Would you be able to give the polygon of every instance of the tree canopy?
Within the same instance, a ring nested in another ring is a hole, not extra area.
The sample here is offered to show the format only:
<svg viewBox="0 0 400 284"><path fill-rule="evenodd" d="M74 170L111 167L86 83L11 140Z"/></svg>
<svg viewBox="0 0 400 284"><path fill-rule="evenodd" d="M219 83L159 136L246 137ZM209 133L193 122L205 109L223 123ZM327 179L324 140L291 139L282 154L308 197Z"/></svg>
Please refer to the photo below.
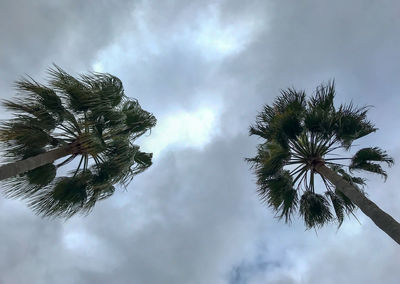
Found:
<svg viewBox="0 0 400 284"><path fill-rule="evenodd" d="M246 159L251 163L257 178L258 192L262 201L275 210L278 217L290 222L293 215L298 210L304 221L307 228L320 227L329 222L335 220L341 225L346 214L352 214L356 206L353 201L340 191L331 181L318 171L318 165L322 164L326 165L362 193L365 179L353 174L360 170L379 174L386 178L387 174L379 163L383 162L391 166L394 160L378 147L369 147L358 150L352 157L348 156L349 151L353 146L356 140L376 131L375 127L367 118L368 107L356 107L352 103L334 106L335 88L334 82L318 86L313 97L307 98L305 92L292 89L283 90L271 105L265 105L263 109L257 116L255 124L250 127L250 135L256 135L263 139L262 143L258 145L256 157Z"/></svg>
<svg viewBox="0 0 400 284"><path fill-rule="evenodd" d="M5 192L8 197L25 199L30 207L37 213L44 216L70 217L78 212L83 213L89 212L98 200L105 199L114 193L116 185L127 186L134 176L148 168L152 163L152 154L140 151L139 145L134 144L136 139L150 130L156 123L156 118L150 113L142 109L137 100L126 97L121 80L107 73L91 73L73 77L58 66L48 69L49 79L47 85L41 84L31 78L25 78L16 82L17 98L3 101L3 106L14 113L14 118L1 122L0 133L0 140L7 162L11 163L22 160L64 147L69 147L69 154L57 164L53 161L29 171L7 179ZM60 175L60 168L77 159L76 166L69 170L67 175Z"/></svg>

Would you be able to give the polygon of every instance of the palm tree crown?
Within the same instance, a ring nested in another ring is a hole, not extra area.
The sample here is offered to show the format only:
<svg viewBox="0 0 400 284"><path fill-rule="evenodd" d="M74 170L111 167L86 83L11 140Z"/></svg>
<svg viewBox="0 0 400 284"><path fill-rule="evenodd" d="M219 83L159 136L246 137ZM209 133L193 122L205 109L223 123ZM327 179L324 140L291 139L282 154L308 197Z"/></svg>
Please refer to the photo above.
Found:
<svg viewBox="0 0 400 284"><path fill-rule="evenodd" d="M1 123L0 138L8 162L27 161L34 157L42 157L45 152L50 153L63 150L55 159L65 156L64 160L57 164L51 159L45 164L19 174L6 180L6 194L10 197L20 197L26 199L29 205L40 215L49 216L69 217L79 212L89 212L96 202L112 195L116 184L127 185L135 175L151 166L152 154L139 151L139 146L133 144L135 140L156 125L156 119L152 114L142 109L137 101L129 98L125 95L122 83L117 77L103 73L92 73L75 78L56 66L49 70L50 79L48 86L42 85L30 78L16 82L19 98L2 102L4 106L15 113L15 118ZM66 176L57 176L57 170L78 157L79 164Z"/></svg>
<svg viewBox="0 0 400 284"><path fill-rule="evenodd" d="M354 141L377 130L366 117L367 107L358 108L351 104L335 107L334 102L335 90L333 81L316 89L315 95L308 99L303 91L297 91L293 89L284 90L272 105L266 105L258 115L255 124L250 127L250 135L256 135L266 140L258 146L256 157L247 159L252 164L257 178L258 190L261 199L276 211L278 216L288 222L298 208L307 228L320 227L333 220L337 220L340 227L346 214L350 214L357 207L351 199L347 196L318 169L321 165L325 165L363 194L361 187L366 181L362 178L353 176L353 170L362 170L379 174L386 178L386 173L378 162L384 162L391 166L394 160L378 147L360 149L353 157L339 157L340 149L347 151L352 147Z"/></svg>

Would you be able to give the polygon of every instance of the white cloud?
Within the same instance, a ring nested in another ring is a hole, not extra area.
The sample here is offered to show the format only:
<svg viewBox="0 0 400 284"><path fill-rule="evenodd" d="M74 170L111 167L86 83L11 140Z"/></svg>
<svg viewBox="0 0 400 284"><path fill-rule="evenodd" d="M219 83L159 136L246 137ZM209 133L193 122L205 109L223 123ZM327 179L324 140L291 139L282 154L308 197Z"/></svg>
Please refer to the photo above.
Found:
<svg viewBox="0 0 400 284"><path fill-rule="evenodd" d="M104 67L102 63L100 62L96 62L92 65L92 69L96 72L104 72Z"/></svg>
<svg viewBox="0 0 400 284"><path fill-rule="evenodd" d="M161 117L159 117L157 126L152 131L150 137L146 137L141 144L144 150L147 150L154 153L155 158L164 150L170 147L176 148L193 148L200 149L207 145L216 134L218 134L218 124L217 111L215 107L201 107L191 112L184 110L179 110Z"/></svg>
<svg viewBox="0 0 400 284"><path fill-rule="evenodd" d="M193 37L195 43L199 48L205 57L209 59L213 59L222 58L239 52L244 49L246 45L250 42L255 32L258 23L256 19L241 19L229 24L223 24L219 16L219 11L215 5L211 5L201 17L199 20L197 29L192 29L187 33L192 33L191 37Z"/></svg>

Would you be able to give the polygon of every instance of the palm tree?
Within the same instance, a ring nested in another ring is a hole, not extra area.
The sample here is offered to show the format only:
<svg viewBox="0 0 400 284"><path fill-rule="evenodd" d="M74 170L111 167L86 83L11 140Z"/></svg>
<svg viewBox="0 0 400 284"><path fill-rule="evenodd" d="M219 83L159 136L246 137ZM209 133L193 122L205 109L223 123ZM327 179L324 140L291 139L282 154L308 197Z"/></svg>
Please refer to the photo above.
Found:
<svg viewBox="0 0 400 284"><path fill-rule="evenodd" d="M40 84L31 78L26 78L16 82L18 98L3 101L4 106L15 113L15 117L0 124L0 141L3 145L4 155L8 164L0 166L0 180L5 180L5 192L8 197L19 197L27 200L29 206L41 216L70 217L78 212L88 213L98 201L113 195L115 189L114 185L118 184L126 186L135 175L151 166L152 154L140 151L134 141L157 124L154 116L141 108L137 100L130 99L125 95L122 83L117 77L103 73L92 73L75 78L57 66L48 70L50 77L47 86ZM57 176L57 170L77 158L76 167L65 176ZM65 158L56 165L56 160Z"/></svg>
<svg viewBox="0 0 400 284"><path fill-rule="evenodd" d="M387 175L379 163L393 164L393 159L388 156L386 152L376 147L364 148L357 151L351 158L347 155L352 146L354 141L377 130L366 117L367 107L358 108L351 104L335 107L334 102L335 91L334 82L318 87L314 96L307 100L304 92L291 89L282 91L280 96L276 98L272 105L265 105L263 109L257 116L256 123L250 127L250 135L257 135L265 141L258 145L256 157L247 159L251 163L257 178L258 192L262 201L274 210L279 218L284 218L286 222L290 222L293 215L298 208L307 228L316 228L335 220L341 225L345 215L352 214L357 207L374 221L373 222L400 245L400 224L367 198L362 188L365 184L365 179L353 175L355 171L361 170L382 175L386 179ZM323 189L318 194L317 189Z"/></svg>

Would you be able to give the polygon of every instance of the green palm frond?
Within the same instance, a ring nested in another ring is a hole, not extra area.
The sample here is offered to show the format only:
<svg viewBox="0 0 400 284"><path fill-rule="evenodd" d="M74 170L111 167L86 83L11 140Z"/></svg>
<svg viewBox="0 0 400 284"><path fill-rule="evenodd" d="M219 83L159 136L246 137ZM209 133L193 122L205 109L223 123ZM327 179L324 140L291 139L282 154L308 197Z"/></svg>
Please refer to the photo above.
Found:
<svg viewBox="0 0 400 284"><path fill-rule="evenodd" d="M340 197L341 201L342 199L342 204L343 204L347 215L352 214L353 214L353 211L357 209L357 206L345 195L340 191L339 190L335 190L335 192L336 196ZM361 189L360 192L364 193Z"/></svg>
<svg viewBox="0 0 400 284"><path fill-rule="evenodd" d="M274 177L267 180L259 180L259 191L260 199L265 202L270 206L274 208L278 213L279 219L284 217L286 222L290 221L293 214L297 207L298 201L297 191L293 187L293 182L289 172L287 171L282 171Z"/></svg>
<svg viewBox="0 0 400 284"><path fill-rule="evenodd" d="M374 147L370 148L365 148L361 149L353 156L352 161L351 168L357 165L362 163L374 161L379 162L383 162L387 163L388 166L393 166L394 162L393 158L389 157L386 152L381 149L377 147Z"/></svg>
<svg viewBox="0 0 400 284"><path fill-rule="evenodd" d="M287 141L294 138L302 132L302 127L300 119L299 114L292 111L287 111L283 113L277 114L271 122L271 129L273 129L273 139L277 141L282 145L287 145Z"/></svg>
<svg viewBox="0 0 400 284"><path fill-rule="evenodd" d="M57 169L55 165L53 164L47 164L45 165L37 168L26 173L26 176L30 184L41 186L45 186L52 182L56 176Z"/></svg>
<svg viewBox="0 0 400 284"><path fill-rule="evenodd" d="M383 162L390 166L394 165L394 160L386 154L386 152L377 147L371 148L364 148L359 150L353 157L349 166L350 170L363 170L382 175L386 180L387 176L386 170L385 172L380 165L373 162Z"/></svg>
<svg viewBox="0 0 400 284"><path fill-rule="evenodd" d="M305 96L304 92L297 92L291 89L280 92L282 95L274 102L273 106L265 106L264 111L258 114L255 125L251 126L249 131L250 135L258 135L268 140L276 140L282 144L286 144L287 140L296 137L302 130L302 126L300 122L306 107L305 102Z"/></svg>
<svg viewBox="0 0 400 284"><path fill-rule="evenodd" d="M139 136L146 132L150 129L155 126L156 120L154 116L150 113L142 110L141 106L139 104L136 100L132 100L124 103L122 107L122 112L125 114L126 118L125 120L126 128L122 133L130 133L128 134L136 133L134 137L136 138L139 134Z"/></svg>
<svg viewBox="0 0 400 284"><path fill-rule="evenodd" d="M25 95L25 101L31 104L38 104L44 109L57 116L61 121L62 115L65 110L63 106L60 98L55 91L45 86L38 83L34 80L30 78L30 79L25 78L15 83L17 91ZM22 105L20 100L18 104Z"/></svg>
<svg viewBox="0 0 400 284"><path fill-rule="evenodd" d="M105 183L100 185L90 187L88 191L88 197L86 200L85 206L82 209L82 213L86 214L90 212L97 202L105 199L113 195L115 191L115 187L111 184L109 183Z"/></svg>
<svg viewBox="0 0 400 284"><path fill-rule="evenodd" d="M152 160L153 154L139 151L139 148L138 148L134 156L135 165L131 169L133 173L137 174L142 172L152 165Z"/></svg>
<svg viewBox="0 0 400 284"><path fill-rule="evenodd" d="M326 139L329 138L332 133L332 131L335 127L335 121L330 114L320 109L312 109L307 112L305 116L304 123L305 127L312 133L319 135Z"/></svg>
<svg viewBox="0 0 400 284"><path fill-rule="evenodd" d="M292 88L290 88L285 90L281 90L281 96L280 96L274 101L273 106L275 112L282 113L288 111L292 111L296 113L301 113L304 109L306 104L305 97L306 96L304 91L298 91Z"/></svg>
<svg viewBox="0 0 400 284"><path fill-rule="evenodd" d="M366 163L359 164L353 167L352 169L362 170L378 174L382 176L385 180L387 179L387 175L386 171L382 169L381 165L375 163L371 163L365 162Z"/></svg>
<svg viewBox="0 0 400 284"><path fill-rule="evenodd" d="M87 198L87 190L90 182L91 174L85 171L74 177L61 177L56 180L54 186L41 191L30 199L29 206L40 215L50 217L50 216L57 217L70 217L80 211L85 205Z"/></svg>
<svg viewBox="0 0 400 284"><path fill-rule="evenodd" d="M324 139L328 139L331 137L332 133L336 126L335 111L336 113L335 107L333 101L335 95L334 82L332 82L325 85L321 85L318 87L314 96L310 98L304 120L304 124L306 129L313 133L317 135L321 135Z"/></svg>
<svg viewBox="0 0 400 284"><path fill-rule="evenodd" d="M89 85L85 81L77 79L69 74L59 67L55 65L54 68L50 68L48 71L51 77L50 83L53 88L58 91L62 94L68 103L68 108L78 113L87 111L92 108L102 105L102 101L100 96L95 92L93 92Z"/></svg>
<svg viewBox="0 0 400 284"><path fill-rule="evenodd" d="M267 179L281 171L286 162L290 158L290 154L287 150L276 143L268 143L259 145L258 149L258 153L256 157L247 159L247 161L252 163L256 170L258 176Z"/></svg>
<svg viewBox="0 0 400 284"><path fill-rule="evenodd" d="M372 125L372 123L366 119L366 115L368 110L367 107L356 108L352 103L347 105L342 105L339 109L336 114L337 118L337 127L335 133L336 137L342 144L346 149L350 148L350 147L354 140L358 139L378 130Z"/></svg>
<svg viewBox="0 0 400 284"><path fill-rule="evenodd" d="M315 109L320 110L326 112L334 112L335 110L334 102L335 90L335 83L336 82L332 81L325 84L327 85L322 84L319 86L317 88L314 96L309 99L308 105L309 109Z"/></svg>
<svg viewBox="0 0 400 284"><path fill-rule="evenodd" d="M323 195L317 194L310 191L305 191L300 200L300 207L299 209L300 215L304 217L305 224L308 229L315 227L321 227L332 220L333 216L329 209L329 203Z"/></svg>
<svg viewBox="0 0 400 284"><path fill-rule="evenodd" d="M326 194L325 195L329 197L331 201L336 217L336 218L338 221L338 226L339 228L342 224L344 220L345 213L346 207L342 198L333 192L332 191L328 191L324 193Z"/></svg>
<svg viewBox="0 0 400 284"><path fill-rule="evenodd" d="M94 93L97 93L103 102L108 102L111 107L115 107L119 105L125 96L123 85L120 79L110 74L106 73L93 73L88 75L82 75L81 78L83 82L91 88Z"/></svg>
<svg viewBox="0 0 400 284"><path fill-rule="evenodd" d="M24 122L28 124L37 126L47 131L53 130L56 126L57 120L48 112L44 106L37 104L31 104L22 102L22 100L16 100L16 102L11 101L7 100L3 100L2 104L5 108L16 113L23 113L22 115L18 115L17 121Z"/></svg>
<svg viewBox="0 0 400 284"><path fill-rule="evenodd" d="M18 146L22 148L30 147L31 148L42 148L48 144L52 141L52 137L48 134L46 130L42 129L36 125L30 123L30 121L21 121L18 119L8 122L4 122L0 130L0 141L7 143L13 143Z"/></svg>

